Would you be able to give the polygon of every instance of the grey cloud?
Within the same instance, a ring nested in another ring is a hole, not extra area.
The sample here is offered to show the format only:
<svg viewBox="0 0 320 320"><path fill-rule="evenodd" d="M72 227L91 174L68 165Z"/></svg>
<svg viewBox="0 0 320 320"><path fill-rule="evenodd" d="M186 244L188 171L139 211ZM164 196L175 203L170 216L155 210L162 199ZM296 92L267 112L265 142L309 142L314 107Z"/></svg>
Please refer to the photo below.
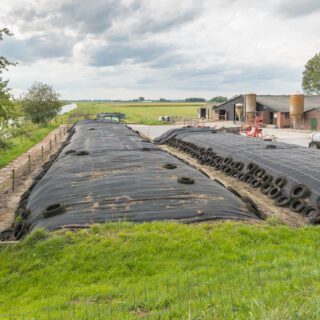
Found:
<svg viewBox="0 0 320 320"><path fill-rule="evenodd" d="M77 31L83 35L90 34L96 35L104 32L112 26L113 21L121 16L125 16L132 10L138 8L137 1L132 1L128 3L123 0L93 0L89 1L85 0L70 0L58 2L50 2L47 0L47 2L43 2L41 7L34 3L33 4L29 3L27 7L25 5L17 7L13 7L9 17L12 22L16 22L19 26L24 27L32 21L32 24L27 27L36 31L42 23L44 28L50 29L48 27L66 28Z"/></svg>
<svg viewBox="0 0 320 320"><path fill-rule="evenodd" d="M32 61L39 58L61 57L65 54L67 58L72 52L72 48L84 39L89 39L105 41L111 44L94 50L88 49L90 65L103 66L117 65L128 59L135 63L150 62L162 56L166 48L160 45L146 45L140 44L147 37L151 37L150 33L156 34L164 32L194 20L201 13L203 0L187 0L179 4L178 8L174 8L175 2L169 3L173 8L166 7L155 13L154 8L155 3L150 4L149 0L90 0L67 0L63 2L52 2L45 0L38 6L33 2L29 2L29 6L13 7L10 19L27 32L36 32L36 34L46 34L44 38L34 36L27 40L9 42L6 48L11 51L15 59L26 61ZM62 41L52 34L53 29L63 34L69 34L64 31L71 31L75 36ZM158 67L166 61L158 61ZM175 46L171 44L171 50L175 51Z"/></svg>
<svg viewBox="0 0 320 320"><path fill-rule="evenodd" d="M143 15L147 18L144 18L143 23L139 23L139 24L133 27L133 31L139 33L157 33L169 30L173 28L173 27L177 27L183 25L192 21L199 16L202 9L201 2L200 0L196 6L183 10L179 11L172 11L174 12L161 17L155 18L151 18L147 15Z"/></svg>
<svg viewBox="0 0 320 320"><path fill-rule="evenodd" d="M305 0L301 1L297 0L296 1L288 0L281 0L276 7L276 11L282 15L286 17L292 18L299 17L311 14L320 11L320 4L319 0Z"/></svg>
<svg viewBox="0 0 320 320"><path fill-rule="evenodd" d="M301 71L297 69L291 69L284 66L272 65L263 66L237 65L232 66L220 65L197 69L198 68L190 66L185 68L178 68L168 73L160 72L158 77L153 77L147 76L137 82L137 87L152 88L152 87L177 89L182 90L201 90L232 91L236 89L240 92L247 89L265 91L268 86L273 87L278 83L285 83L289 84L300 81ZM288 88L290 92L293 88Z"/></svg>
<svg viewBox="0 0 320 320"><path fill-rule="evenodd" d="M166 68L175 67L179 65L184 64L190 63L190 62L187 58L180 54L176 53L177 54L167 54L155 60L150 63L150 67L154 68L155 69L162 69Z"/></svg>
<svg viewBox="0 0 320 320"><path fill-rule="evenodd" d="M129 43L123 44L116 43L103 46L95 49L90 52L90 64L97 67L110 66L118 65L123 63L127 60L130 60L135 63L144 63L152 61L156 59L165 53L168 47L155 44L150 44L138 45L133 43Z"/></svg>
<svg viewBox="0 0 320 320"><path fill-rule="evenodd" d="M78 26L80 27L80 31L85 34L98 34L102 33L111 27L114 18L122 14L125 9L121 1L107 0L96 0L92 1L80 0L74 0L67 3L68 4L63 4L59 11L60 17L56 22L56 24L67 26L71 28Z"/></svg>
<svg viewBox="0 0 320 320"><path fill-rule="evenodd" d="M131 34L152 33L158 33L189 22L193 20L198 16L202 9L202 4L205 0L191 1L191 5L184 5L175 10L173 1L171 10L162 14L161 10L155 13L148 5L148 0L134 0L130 1L122 0L69 0L62 3L44 4L40 8L35 4L29 4L28 6L14 7L10 15L11 21L24 28L29 24L27 28L37 30L42 24L44 28L52 27L65 28L77 31L82 35L97 35L102 34L110 29L116 21L123 24L128 23L128 27L127 32ZM130 21L131 17L134 20Z"/></svg>
<svg viewBox="0 0 320 320"><path fill-rule="evenodd" d="M22 40L18 40L14 38L9 39L0 44L0 48L4 55L10 57L10 59L26 62L33 62L43 58L66 58L72 56L73 40L72 38L69 39L65 37L62 38L60 35L55 35L51 34L49 35L40 37L38 36L34 36L30 38Z"/></svg>

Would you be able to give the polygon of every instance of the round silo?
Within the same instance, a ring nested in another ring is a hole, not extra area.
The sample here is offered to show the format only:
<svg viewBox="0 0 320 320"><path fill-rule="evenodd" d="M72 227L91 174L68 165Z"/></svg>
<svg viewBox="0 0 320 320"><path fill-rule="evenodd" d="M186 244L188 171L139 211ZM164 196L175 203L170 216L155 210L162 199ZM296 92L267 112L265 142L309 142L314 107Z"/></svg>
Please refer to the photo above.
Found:
<svg viewBox="0 0 320 320"><path fill-rule="evenodd" d="M235 111L237 116L240 122L242 120L244 111L243 103L237 103L235 106Z"/></svg>
<svg viewBox="0 0 320 320"><path fill-rule="evenodd" d="M291 123L293 128L297 128L301 126L303 118L304 110L304 94L302 93L296 92L290 95L290 113Z"/></svg>
<svg viewBox="0 0 320 320"><path fill-rule="evenodd" d="M256 94L252 93L245 95L245 107L246 115L247 119L251 119L254 115L256 111Z"/></svg>

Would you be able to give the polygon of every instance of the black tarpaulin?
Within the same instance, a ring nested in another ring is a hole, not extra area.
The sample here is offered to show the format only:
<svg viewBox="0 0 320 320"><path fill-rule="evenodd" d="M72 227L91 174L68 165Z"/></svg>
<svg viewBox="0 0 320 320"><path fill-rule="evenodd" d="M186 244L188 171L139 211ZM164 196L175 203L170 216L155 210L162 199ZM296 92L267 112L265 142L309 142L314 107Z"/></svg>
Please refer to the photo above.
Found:
<svg viewBox="0 0 320 320"><path fill-rule="evenodd" d="M83 121L74 126L74 132L69 144L65 147L46 173L33 189L26 203L26 208L29 213L28 221L31 229L40 227L50 230L61 228L67 225L82 225L112 221L125 220L138 222L160 220L179 220L185 222L197 222L218 219L230 219L234 220L257 219L256 215L250 211L242 200L198 171L165 152L161 151L157 146L144 140L137 134L123 125L99 121ZM46 217L45 213L48 208L53 208L59 204L64 211L52 216ZM194 180L194 184L182 184L177 181L177 177L187 177ZM176 165L176 169L167 169L162 166L167 163Z"/></svg>
<svg viewBox="0 0 320 320"><path fill-rule="evenodd" d="M320 195L320 152L315 149L311 149L285 143L265 141L255 138L248 138L244 136L229 133L217 132L199 132L187 130L175 133L171 131L171 136L174 136L179 141L186 143L192 143L198 147L211 150L221 157L232 157L234 161L240 161L247 165L251 162L253 162L270 174L275 177L280 176L285 176L288 182L284 189L289 194L292 187L297 184L303 184L310 188L311 192L309 197L311 205L317 206L316 202ZM170 136L167 140L161 139L161 142L170 140Z"/></svg>

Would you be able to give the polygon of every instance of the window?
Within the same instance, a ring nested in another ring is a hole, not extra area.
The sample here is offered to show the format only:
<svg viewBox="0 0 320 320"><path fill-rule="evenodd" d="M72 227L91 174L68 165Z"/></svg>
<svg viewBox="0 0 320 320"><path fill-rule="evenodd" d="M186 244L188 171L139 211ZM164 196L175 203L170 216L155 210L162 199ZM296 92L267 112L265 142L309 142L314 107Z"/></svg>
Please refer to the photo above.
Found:
<svg viewBox="0 0 320 320"><path fill-rule="evenodd" d="M285 119L290 119L290 113L289 112L285 112L284 115L285 115Z"/></svg>

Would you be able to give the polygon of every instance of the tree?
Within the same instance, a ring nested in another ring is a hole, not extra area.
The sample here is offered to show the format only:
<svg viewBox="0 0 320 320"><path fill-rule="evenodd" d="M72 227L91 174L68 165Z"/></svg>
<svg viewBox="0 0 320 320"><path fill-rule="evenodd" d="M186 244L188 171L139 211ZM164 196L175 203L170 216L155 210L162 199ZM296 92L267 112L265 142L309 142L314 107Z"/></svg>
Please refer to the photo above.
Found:
<svg viewBox="0 0 320 320"><path fill-rule="evenodd" d="M145 101L145 98L143 97L139 97L138 101L139 100L141 102Z"/></svg>
<svg viewBox="0 0 320 320"><path fill-rule="evenodd" d="M50 86L46 84L40 83L35 82L31 87L26 95L22 98L22 106L25 113L31 120L32 122L37 123L46 124L50 119L54 118L61 109L61 104L59 100L59 94Z"/></svg>
<svg viewBox="0 0 320 320"><path fill-rule="evenodd" d="M309 94L320 94L320 53L318 53L306 63L304 72L303 73L302 86L304 91Z"/></svg>
<svg viewBox="0 0 320 320"><path fill-rule="evenodd" d="M185 99L185 102L203 102L207 101L203 98L189 98Z"/></svg>
<svg viewBox="0 0 320 320"><path fill-rule="evenodd" d="M209 101L212 102L222 103L228 101L228 98L226 97L220 96L218 96L213 98Z"/></svg>
<svg viewBox="0 0 320 320"><path fill-rule="evenodd" d="M11 113L13 106L13 105L10 99L11 97L9 93L9 90L7 86L9 82L2 79L1 75L5 69L6 70L7 70L7 66L11 65L15 65L15 64L11 62L6 58L2 56L0 56L0 118L3 120L8 120L9 117ZM0 41L2 41L5 35L8 36L12 36L13 34L6 28L2 29L0 29Z"/></svg>

